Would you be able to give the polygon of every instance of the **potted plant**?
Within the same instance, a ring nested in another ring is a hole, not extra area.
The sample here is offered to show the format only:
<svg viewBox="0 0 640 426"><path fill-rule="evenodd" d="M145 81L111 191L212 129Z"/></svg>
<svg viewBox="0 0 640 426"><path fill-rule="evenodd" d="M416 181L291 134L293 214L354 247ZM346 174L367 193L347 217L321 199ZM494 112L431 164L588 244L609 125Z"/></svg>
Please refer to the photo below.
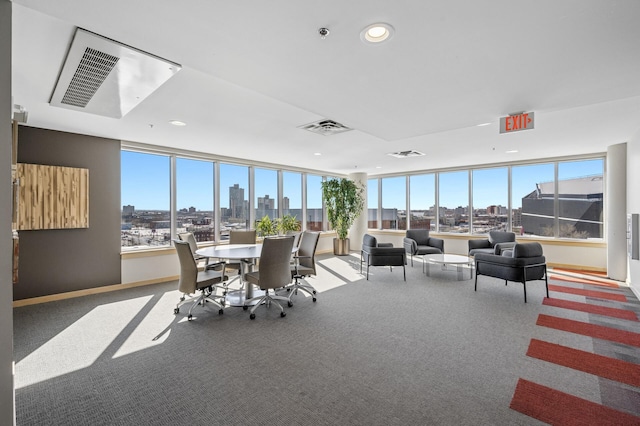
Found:
<svg viewBox="0 0 640 426"><path fill-rule="evenodd" d="M321 183L322 189L322 196L326 206L327 214L327 218L330 225L337 233L337 238L334 239L334 254L339 255L349 255L349 239L347 238L349 230L355 220L361 214L364 204L364 189L351 180L342 178L344 179L330 179Z"/></svg>
<svg viewBox="0 0 640 426"><path fill-rule="evenodd" d="M275 226L279 234L285 235L288 232L294 232L300 230L300 223L295 217L288 214L280 218L276 219Z"/></svg>
<svg viewBox="0 0 640 426"><path fill-rule="evenodd" d="M264 238L271 235L275 235L277 232L276 228L276 224L271 220L269 216L265 215L260 220L256 222L256 229L259 236Z"/></svg>

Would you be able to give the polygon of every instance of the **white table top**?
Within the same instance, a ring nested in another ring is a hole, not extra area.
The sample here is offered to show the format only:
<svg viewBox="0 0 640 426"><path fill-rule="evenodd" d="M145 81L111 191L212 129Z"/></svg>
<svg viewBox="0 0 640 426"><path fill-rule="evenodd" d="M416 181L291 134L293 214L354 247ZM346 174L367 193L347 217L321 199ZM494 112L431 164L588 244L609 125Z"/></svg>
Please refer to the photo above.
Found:
<svg viewBox="0 0 640 426"><path fill-rule="evenodd" d="M432 263L445 264L471 264L475 261L473 259L467 256L451 254L430 254L424 256L424 259Z"/></svg>
<svg viewBox="0 0 640 426"><path fill-rule="evenodd" d="M262 250L262 244L230 244L226 245L212 246L196 250L196 254L206 257L233 259L255 259L259 258Z"/></svg>

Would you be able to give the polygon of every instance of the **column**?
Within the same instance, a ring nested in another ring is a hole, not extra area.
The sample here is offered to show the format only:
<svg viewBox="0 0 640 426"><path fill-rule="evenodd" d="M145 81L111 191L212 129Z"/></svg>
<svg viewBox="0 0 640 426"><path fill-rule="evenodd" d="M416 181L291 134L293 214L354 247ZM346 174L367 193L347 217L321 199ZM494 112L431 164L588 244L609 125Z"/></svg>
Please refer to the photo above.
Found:
<svg viewBox="0 0 640 426"><path fill-rule="evenodd" d="M627 253L626 230L626 213L627 171L626 167L627 143L622 143L609 146L607 150L606 169L606 210L607 270L609 278L620 281L625 281L627 277Z"/></svg>
<svg viewBox="0 0 640 426"><path fill-rule="evenodd" d="M368 228L368 219L367 196L367 185L368 177L367 173L351 173L348 177L364 189L364 202L362 211L358 218L354 222L349 232L350 246L351 250L360 250L362 245L362 239Z"/></svg>

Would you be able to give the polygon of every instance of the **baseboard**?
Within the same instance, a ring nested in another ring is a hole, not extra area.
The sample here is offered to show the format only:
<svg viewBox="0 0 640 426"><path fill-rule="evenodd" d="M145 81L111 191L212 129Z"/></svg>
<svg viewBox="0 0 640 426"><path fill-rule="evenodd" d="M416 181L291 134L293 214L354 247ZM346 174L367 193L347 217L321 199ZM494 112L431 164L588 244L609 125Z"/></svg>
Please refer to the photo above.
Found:
<svg viewBox="0 0 640 426"><path fill-rule="evenodd" d="M24 299L13 301L13 308L68 299L90 295L97 294L126 289L149 285L162 283L179 279L179 276L175 276L171 277L167 277L122 284L117 284L92 288L56 294Z"/></svg>

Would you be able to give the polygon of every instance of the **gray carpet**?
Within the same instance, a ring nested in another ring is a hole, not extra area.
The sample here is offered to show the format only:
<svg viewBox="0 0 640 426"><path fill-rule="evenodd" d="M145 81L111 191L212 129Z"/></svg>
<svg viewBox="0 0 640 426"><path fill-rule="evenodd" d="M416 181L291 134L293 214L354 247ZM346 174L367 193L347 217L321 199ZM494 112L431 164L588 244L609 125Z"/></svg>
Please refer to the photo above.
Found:
<svg viewBox="0 0 640 426"><path fill-rule="evenodd" d="M525 425L541 423L508 408L519 377L601 403L598 378L558 366L539 367L545 362L525 356L531 337L553 342L558 331L535 326L537 315L549 309L542 305L544 282L528 284L528 304L523 303L522 285L480 276L477 293L473 291L473 280L456 281L456 270L432 270L431 278L424 275L419 261L407 269L407 282L402 281L402 268L373 268L368 282L359 274L358 257L320 256L318 277L307 280L320 290L316 304L300 293L284 319L274 307L257 309L254 322L242 308L229 308L219 317L217 310L196 308L194 321L186 322L185 309L175 317L172 310L179 296L174 282L14 309L17 425L270 425ZM593 339L577 335L563 336L563 344L570 340L573 347L591 348ZM585 314L567 310L566 317L580 320Z"/></svg>

